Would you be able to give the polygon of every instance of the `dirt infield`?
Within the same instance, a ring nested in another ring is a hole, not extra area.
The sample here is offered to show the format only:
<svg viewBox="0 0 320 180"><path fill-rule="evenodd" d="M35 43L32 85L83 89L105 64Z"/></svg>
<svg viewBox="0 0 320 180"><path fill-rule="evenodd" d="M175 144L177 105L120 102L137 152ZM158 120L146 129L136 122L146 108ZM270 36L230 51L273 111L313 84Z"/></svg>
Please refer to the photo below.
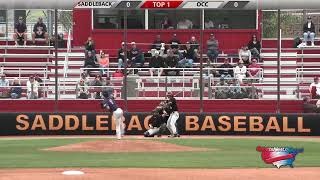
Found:
<svg viewBox="0 0 320 180"><path fill-rule="evenodd" d="M163 169L127 168L116 168L110 169L100 168L98 169L86 168L80 169L7 169L9 170L4 169L0 170L0 180L41 180L46 179L51 180L103 180L109 179L120 180L162 180L199 180L197 179L206 180L258 180L268 180L272 179L287 180L313 180L318 179L320 168L286 168L278 169L274 168L248 169ZM67 170L76 170L84 172L84 175L62 175L62 172Z"/></svg>
<svg viewBox="0 0 320 180"><path fill-rule="evenodd" d="M99 140L97 141L93 141L73 144L46 149L44 150L55 151L80 152L166 152L189 151L206 151L209 149L203 148L199 148L183 146L162 142L153 141L147 140L123 140L113 141L103 140Z"/></svg>

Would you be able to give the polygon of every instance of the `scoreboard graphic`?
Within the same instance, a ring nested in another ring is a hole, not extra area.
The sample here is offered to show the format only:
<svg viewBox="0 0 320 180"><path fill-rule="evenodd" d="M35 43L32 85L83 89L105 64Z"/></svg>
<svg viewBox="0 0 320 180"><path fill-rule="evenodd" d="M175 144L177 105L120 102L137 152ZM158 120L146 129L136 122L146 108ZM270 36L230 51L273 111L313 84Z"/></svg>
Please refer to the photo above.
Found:
<svg viewBox="0 0 320 180"><path fill-rule="evenodd" d="M159 0L129 1L106 0L102 1L80 1L76 4L75 8L104 8L127 9L246 9L257 8L252 1L238 1L211 0Z"/></svg>

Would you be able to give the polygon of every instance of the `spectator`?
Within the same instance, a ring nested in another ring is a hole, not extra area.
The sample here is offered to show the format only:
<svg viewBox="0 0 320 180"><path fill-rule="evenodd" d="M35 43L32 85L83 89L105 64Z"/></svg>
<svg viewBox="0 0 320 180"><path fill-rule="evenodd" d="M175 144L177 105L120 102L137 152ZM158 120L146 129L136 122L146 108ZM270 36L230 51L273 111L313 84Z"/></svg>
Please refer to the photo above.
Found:
<svg viewBox="0 0 320 180"><path fill-rule="evenodd" d="M172 50L169 49L167 52L167 57L165 59L165 67L168 68L174 68L172 69L167 69L164 71L167 76L168 74L168 72L175 72L177 76L178 74L179 76L179 70L172 70L175 69L177 66L178 62L178 58L175 56L174 55L172 51Z"/></svg>
<svg viewBox="0 0 320 180"><path fill-rule="evenodd" d="M38 76L40 75L36 73L35 76L35 81L36 81L40 84L44 81Z"/></svg>
<svg viewBox="0 0 320 180"><path fill-rule="evenodd" d="M86 53L90 51L90 53L91 51L94 55L96 51L95 50L95 43L92 38L93 37L88 37L88 38L85 44L85 49Z"/></svg>
<svg viewBox="0 0 320 180"><path fill-rule="evenodd" d="M195 57L195 53L193 49L192 50L189 42L187 42L186 45L186 50L183 55L183 59L178 62L178 66L183 68L188 67L192 67Z"/></svg>
<svg viewBox="0 0 320 180"><path fill-rule="evenodd" d="M320 88L319 77L314 77L314 82L312 83L311 84L309 89L311 96L312 99L319 99L320 97Z"/></svg>
<svg viewBox="0 0 320 180"><path fill-rule="evenodd" d="M0 87L0 98L6 98L10 97L9 81L6 79L6 75L5 74L1 74Z"/></svg>
<svg viewBox="0 0 320 180"><path fill-rule="evenodd" d="M239 51L239 60L242 61L243 61L243 62L246 66L250 64L251 62L251 52L248 48L247 46L242 46L242 47Z"/></svg>
<svg viewBox="0 0 320 180"><path fill-rule="evenodd" d="M95 86L103 86L103 84L104 84L102 80L101 75L96 75L95 79L91 82L91 86L94 86L95 91L94 94L95 99L100 99L102 98L101 93L102 89Z"/></svg>
<svg viewBox="0 0 320 180"><path fill-rule="evenodd" d="M239 79L233 79L233 83L230 86L230 88L228 92L229 93L228 96L229 97L233 99L241 99L242 97L242 89L238 80Z"/></svg>
<svg viewBox="0 0 320 180"><path fill-rule="evenodd" d="M234 73L233 72L233 67L230 63L229 65L229 59L227 58L224 59L224 64L223 64L219 67L219 71L218 72L220 76L221 77L227 79L225 78L229 78L233 77Z"/></svg>
<svg viewBox="0 0 320 180"><path fill-rule="evenodd" d="M261 69L261 66L257 64L257 60L256 59L252 59L252 64L250 64L248 68L249 68L248 73L249 77L252 78L260 78L261 71L260 67Z"/></svg>
<svg viewBox="0 0 320 180"><path fill-rule="evenodd" d="M149 69L150 67L149 71L151 76L153 76L154 71L155 71L158 73L158 77L159 75L160 77L163 72L163 71L162 67L163 69L165 65L164 63L164 59L161 57L159 52L157 51L155 51L155 56L152 57L149 63ZM158 70L156 70L153 68L161 68Z"/></svg>
<svg viewBox="0 0 320 180"><path fill-rule="evenodd" d="M39 83L36 81L35 80L34 76L30 76L28 81L27 82L27 98L30 99L37 99L38 97L38 91Z"/></svg>
<svg viewBox="0 0 320 180"><path fill-rule="evenodd" d="M215 99L226 99L228 98L228 94L229 88L223 77L221 77L220 80L220 82L216 84L216 88Z"/></svg>
<svg viewBox="0 0 320 180"><path fill-rule="evenodd" d="M151 47L151 49L155 49L159 51L160 51L163 46L164 42L161 40L161 36L160 35L156 35L156 38Z"/></svg>
<svg viewBox="0 0 320 180"><path fill-rule="evenodd" d="M22 89L18 79L15 79L13 82L12 86L13 86L11 89L11 98L14 99L18 99L20 98L22 93Z"/></svg>
<svg viewBox="0 0 320 180"><path fill-rule="evenodd" d="M192 36L190 41L191 47L191 49L195 51L196 55L197 54L199 46L199 44L196 39L195 36Z"/></svg>
<svg viewBox="0 0 320 180"><path fill-rule="evenodd" d="M301 34L299 32L297 33L296 34L293 40L293 48L298 48L299 46L302 42L301 38L300 40Z"/></svg>
<svg viewBox="0 0 320 180"><path fill-rule="evenodd" d="M245 65L244 67L244 64L242 60L240 60L238 64L239 65L235 67L234 74L235 77L239 82L241 84L243 83L243 79L246 77L247 70Z"/></svg>
<svg viewBox="0 0 320 180"><path fill-rule="evenodd" d="M37 38L41 39L45 39L47 44L48 42L48 37L47 28L45 24L44 25L43 20L40 16L38 19L38 21L34 26L33 30L32 37L33 44L35 44L35 39Z"/></svg>
<svg viewBox="0 0 320 180"><path fill-rule="evenodd" d="M129 63L131 67L142 67L144 63L144 60L142 52L137 47L135 42L132 42L131 45L132 47L130 51L130 55L129 62L131 63Z"/></svg>
<svg viewBox="0 0 320 180"><path fill-rule="evenodd" d="M210 38L207 41L207 49L208 47L207 55L211 62L216 62L219 52L218 45L219 45L217 40L215 38L214 34L210 34Z"/></svg>
<svg viewBox="0 0 320 180"><path fill-rule="evenodd" d="M192 29L193 28L193 24L192 21L191 21L187 19L181 21L179 21L177 25L177 29Z"/></svg>
<svg viewBox="0 0 320 180"><path fill-rule="evenodd" d="M250 49L251 54L253 57L254 58L260 59L261 45L260 41L257 40L257 36L255 34L254 36L253 34L252 39L248 44L248 46L247 44L249 51Z"/></svg>
<svg viewBox="0 0 320 180"><path fill-rule="evenodd" d="M98 65L97 64L97 59L95 55L92 55L94 54L90 51L88 51L87 54L87 56L84 63L84 68L96 68L100 66ZM87 74L90 74L90 71L93 69L87 69Z"/></svg>
<svg viewBox="0 0 320 180"><path fill-rule="evenodd" d="M168 17L166 15L161 23L161 28L164 29L168 29L173 28L172 25L172 24Z"/></svg>
<svg viewBox="0 0 320 180"><path fill-rule="evenodd" d="M78 82L79 85L81 79L82 80L83 80L86 85L89 85L89 80L87 79L87 75L88 76L86 72L84 72L81 74L81 78Z"/></svg>
<svg viewBox="0 0 320 180"><path fill-rule="evenodd" d="M319 107L316 105L311 103L311 98L308 96L307 96L303 98L303 105L304 113L320 113L320 107Z"/></svg>
<svg viewBox="0 0 320 180"><path fill-rule="evenodd" d="M125 44L123 41L121 44L121 47L118 51L118 68L122 68L124 67L125 51ZM127 56L127 61L129 60L128 57L129 59L128 54L129 56L129 52L128 49L126 54Z"/></svg>
<svg viewBox="0 0 320 180"><path fill-rule="evenodd" d="M89 94L88 87L88 86L82 78L77 85L76 90L77 98L82 99L88 99Z"/></svg>
<svg viewBox="0 0 320 180"><path fill-rule="evenodd" d="M207 20L204 25L205 25L205 29L213 29L214 27L214 22L211 20Z"/></svg>
<svg viewBox="0 0 320 180"><path fill-rule="evenodd" d="M24 41L24 46L26 46L27 40L27 29L26 25L23 21L23 19L24 18L20 17L19 16L18 23L15 24L14 31L13 40L14 38L15 44L16 46L20 44L19 42L18 44L18 40L20 42Z"/></svg>
<svg viewBox="0 0 320 180"><path fill-rule="evenodd" d="M312 19L311 16L308 16L307 21L304 25L303 28L303 33L304 31L303 36L304 38L303 42L303 46L306 46L307 45L307 41L310 40L311 42L311 46L314 46L315 32L315 26L313 22L312 23Z"/></svg>
<svg viewBox="0 0 320 180"><path fill-rule="evenodd" d="M173 36L169 43L170 45L171 43L170 48L173 49L179 50L180 48L180 44L181 44L177 37L177 34L173 34Z"/></svg>
<svg viewBox="0 0 320 180"><path fill-rule="evenodd" d="M108 53L106 56L105 52L101 51L100 50L100 55L98 59L100 69L101 68L102 68L101 71L101 72L104 76L105 72L105 68L109 68L109 57ZM109 74L106 75L109 76Z"/></svg>

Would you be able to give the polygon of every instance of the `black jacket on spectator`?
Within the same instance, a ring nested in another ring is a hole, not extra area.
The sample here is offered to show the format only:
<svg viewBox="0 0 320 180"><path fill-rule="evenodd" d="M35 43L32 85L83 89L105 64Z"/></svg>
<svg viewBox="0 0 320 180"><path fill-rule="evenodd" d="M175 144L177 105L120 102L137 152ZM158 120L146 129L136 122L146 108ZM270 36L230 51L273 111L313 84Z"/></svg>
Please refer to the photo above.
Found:
<svg viewBox="0 0 320 180"><path fill-rule="evenodd" d="M199 48L199 43L196 41L190 41L190 47L193 51L194 50Z"/></svg>
<svg viewBox="0 0 320 180"><path fill-rule="evenodd" d="M90 45L88 41L85 45L85 50L90 51L95 51L95 45L96 44L92 43Z"/></svg>
<svg viewBox="0 0 320 180"><path fill-rule="evenodd" d="M223 69L219 70L219 74L222 75L222 74L226 75L230 74L231 76L232 78L234 74L233 73L233 69L230 69L226 70L223 68L232 68L234 67L230 64L223 64L218 68L222 68Z"/></svg>
<svg viewBox="0 0 320 180"><path fill-rule="evenodd" d="M124 49L120 48L118 51L118 59L120 59L124 60L125 59L124 54L125 56ZM127 58L128 59L131 57L128 57L129 55L129 51L127 51Z"/></svg>
<svg viewBox="0 0 320 180"><path fill-rule="evenodd" d="M16 29L18 33L24 33L27 29L27 28L25 23L16 23L15 25L15 29Z"/></svg>
<svg viewBox="0 0 320 180"><path fill-rule="evenodd" d="M149 64L150 69L151 67L156 68L165 67L164 59L160 56L156 57L157 56L154 56L150 59Z"/></svg>
<svg viewBox="0 0 320 180"><path fill-rule="evenodd" d="M84 68L85 67L89 66L93 67L97 67L97 63L96 65L97 61L97 60L95 56L90 56L92 57L87 57L85 60Z"/></svg>
<svg viewBox="0 0 320 180"><path fill-rule="evenodd" d="M308 23L305 23L303 27L303 32L308 32L308 31L316 33L315 32L315 26L313 22L311 22L311 26L312 27L308 28Z"/></svg>
<svg viewBox="0 0 320 180"><path fill-rule="evenodd" d="M154 41L151 47L151 49L155 49L160 50L161 48L161 43L165 43L161 40L158 40Z"/></svg>
<svg viewBox="0 0 320 180"><path fill-rule="evenodd" d="M178 63L178 58L174 56L169 56L165 58L165 66L168 67L176 67Z"/></svg>
<svg viewBox="0 0 320 180"><path fill-rule="evenodd" d="M18 96L19 99L21 97L22 89L21 87L12 87L11 89L11 93L16 93ZM14 84L11 86L22 86L19 84Z"/></svg>
<svg viewBox="0 0 320 180"><path fill-rule="evenodd" d="M190 48L191 49L185 49L187 50L183 53L184 57L184 58L188 59L192 59L195 60L195 55L194 50Z"/></svg>
<svg viewBox="0 0 320 180"><path fill-rule="evenodd" d="M261 48L261 44L260 41L257 41L255 45L252 40L248 43L247 47L248 45L248 49L251 49L249 50L256 48L260 53Z"/></svg>

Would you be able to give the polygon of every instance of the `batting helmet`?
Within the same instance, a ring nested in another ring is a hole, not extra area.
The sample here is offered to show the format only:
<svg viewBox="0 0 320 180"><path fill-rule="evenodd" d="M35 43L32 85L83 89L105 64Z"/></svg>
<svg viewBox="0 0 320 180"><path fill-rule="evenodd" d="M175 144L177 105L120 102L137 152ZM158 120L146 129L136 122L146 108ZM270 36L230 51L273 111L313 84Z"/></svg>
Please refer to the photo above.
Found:
<svg viewBox="0 0 320 180"><path fill-rule="evenodd" d="M102 95L106 98L110 97L109 96L109 92L107 91L103 91Z"/></svg>

